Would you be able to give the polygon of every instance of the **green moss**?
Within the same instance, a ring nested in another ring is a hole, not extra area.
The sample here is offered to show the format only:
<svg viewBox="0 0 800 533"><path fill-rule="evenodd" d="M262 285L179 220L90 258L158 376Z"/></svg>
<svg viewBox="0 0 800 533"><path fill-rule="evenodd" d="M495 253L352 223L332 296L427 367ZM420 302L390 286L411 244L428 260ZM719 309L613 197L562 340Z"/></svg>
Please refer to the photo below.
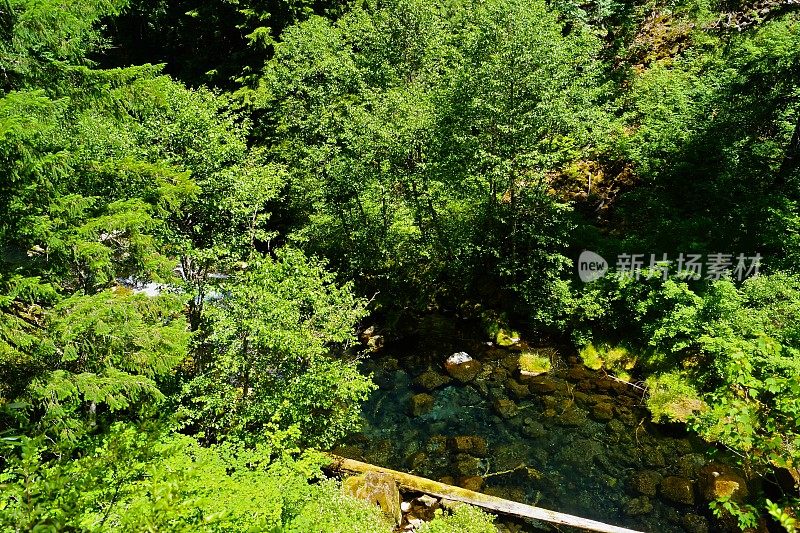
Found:
<svg viewBox="0 0 800 533"><path fill-rule="evenodd" d="M519 361L519 368L521 373L525 375L537 375L549 372L553 366L549 355L535 352L524 352L520 354Z"/></svg>
<svg viewBox="0 0 800 533"><path fill-rule="evenodd" d="M497 334L495 338L496 344L502 347L508 347L513 345L519 342L520 336L519 332L514 330L500 329Z"/></svg>
<svg viewBox="0 0 800 533"><path fill-rule="evenodd" d="M646 382L648 390L647 406L651 412L653 420L657 422L666 421L686 422L694 415L705 410L707 406L697 391L678 371L649 377Z"/></svg>
<svg viewBox="0 0 800 533"><path fill-rule="evenodd" d="M593 370L599 370L603 365L603 361L599 353L593 344L590 343L583 348L579 354L585 366Z"/></svg>
<svg viewBox="0 0 800 533"><path fill-rule="evenodd" d="M605 344L600 344L596 346L590 343L583 348L579 354L585 366L593 370L597 370L604 368L618 375L623 373L629 375L627 371L631 370L635 367L637 359L635 355L627 348L621 345L613 346Z"/></svg>

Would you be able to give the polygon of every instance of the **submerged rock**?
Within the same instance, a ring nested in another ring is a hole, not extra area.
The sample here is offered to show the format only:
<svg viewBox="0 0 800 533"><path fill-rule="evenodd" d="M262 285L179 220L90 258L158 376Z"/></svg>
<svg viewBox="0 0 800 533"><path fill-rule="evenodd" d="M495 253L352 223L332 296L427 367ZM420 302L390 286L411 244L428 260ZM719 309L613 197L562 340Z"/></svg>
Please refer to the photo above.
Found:
<svg viewBox="0 0 800 533"><path fill-rule="evenodd" d="M497 486L492 486L484 490L484 494L501 498L517 502L525 502L525 493L523 489L519 487Z"/></svg>
<svg viewBox="0 0 800 533"><path fill-rule="evenodd" d="M525 379L531 392L541 395L546 395L553 394L557 389L556 383L547 377L539 376L538 377Z"/></svg>
<svg viewBox="0 0 800 533"><path fill-rule="evenodd" d="M377 472L369 472L362 475L346 478L342 485L343 492L347 495L378 505L387 517L393 520L395 524L400 524L402 518L400 496L397 484L390 475Z"/></svg>
<svg viewBox="0 0 800 533"><path fill-rule="evenodd" d="M571 381L576 382L587 381L591 380L596 377L591 371L582 366L573 366L568 370L567 374L567 378Z"/></svg>
<svg viewBox="0 0 800 533"><path fill-rule="evenodd" d="M559 416L556 419L556 423L562 426L572 426L576 427L584 425L587 421L587 416L584 411L575 407L569 407Z"/></svg>
<svg viewBox="0 0 800 533"><path fill-rule="evenodd" d="M526 398L530 395L530 390L528 386L521 383L510 377L506 382L506 387L510 394L515 398L519 400Z"/></svg>
<svg viewBox="0 0 800 533"><path fill-rule="evenodd" d="M670 476L663 479L661 483L660 490L661 494L666 498L672 501L688 505L694 505L695 501L693 483L689 479L677 476Z"/></svg>
<svg viewBox="0 0 800 533"><path fill-rule="evenodd" d="M447 441L447 437L443 435L432 435L428 440L426 447L427 452L434 455L443 455L446 451Z"/></svg>
<svg viewBox="0 0 800 533"><path fill-rule="evenodd" d="M592 439L576 439L570 444L562 448L556 455L556 459L561 462L579 468L581 472L586 472L590 471L595 459L605 452L602 444Z"/></svg>
<svg viewBox="0 0 800 533"><path fill-rule="evenodd" d="M691 453L678 457L675 462L675 467L678 475L689 478L696 478L700 469L704 466L706 460L702 453Z"/></svg>
<svg viewBox="0 0 800 533"><path fill-rule="evenodd" d="M412 416L416 417L424 415L431 411L435 401L432 395L425 393L420 393L412 396L410 400L409 411Z"/></svg>
<svg viewBox="0 0 800 533"><path fill-rule="evenodd" d="M460 476L465 477L474 476L480 474L482 470L480 459L465 453L461 453L456 456L456 460L454 465L456 471Z"/></svg>
<svg viewBox="0 0 800 533"><path fill-rule="evenodd" d="M412 383L417 387L427 391L431 391L448 384L453 380L449 376L440 374L430 368L414 379Z"/></svg>
<svg viewBox="0 0 800 533"><path fill-rule="evenodd" d="M427 455L422 451L418 451L413 453L407 458L407 462L411 470L414 471L419 469L425 466L428 459Z"/></svg>
<svg viewBox="0 0 800 533"><path fill-rule="evenodd" d="M484 479L479 476L467 476L459 480L459 486L465 489L478 492L483 488L484 483Z"/></svg>
<svg viewBox="0 0 800 533"><path fill-rule="evenodd" d="M644 470L634 474L631 479L630 484L631 488L636 492L648 496L655 496L657 493L659 484L663 476L657 472L649 470Z"/></svg>
<svg viewBox="0 0 800 533"><path fill-rule="evenodd" d="M624 512L629 516L637 516L651 513L653 510L653 506L650 500L647 496L641 496L641 497L630 499L624 506Z"/></svg>
<svg viewBox="0 0 800 533"><path fill-rule="evenodd" d="M686 530L691 533L708 533L709 529L708 521L705 517L692 513L688 513L681 518L681 523Z"/></svg>
<svg viewBox="0 0 800 533"><path fill-rule="evenodd" d="M518 408L516 403L509 399L505 398L497 398L493 403L493 407L498 414L502 417L507 419L512 417L517 414Z"/></svg>
<svg viewBox="0 0 800 533"><path fill-rule="evenodd" d="M546 436L548 433L543 424L531 418L526 418L523 423L522 432L527 436L533 438L540 438Z"/></svg>
<svg viewBox="0 0 800 533"><path fill-rule="evenodd" d="M488 446L485 439L479 436L473 436L463 435L450 438L447 443L451 449L457 453L465 453L479 457L485 457L488 453Z"/></svg>
<svg viewBox="0 0 800 533"><path fill-rule="evenodd" d="M592 418L599 421L609 421L613 418L614 414L613 405L609 403L597 403L592 407L591 414Z"/></svg>
<svg viewBox="0 0 800 533"><path fill-rule="evenodd" d="M660 468L665 466L666 462L664 456L661 451L657 448L653 446L644 446L641 451L641 457L645 464L649 466L654 467Z"/></svg>

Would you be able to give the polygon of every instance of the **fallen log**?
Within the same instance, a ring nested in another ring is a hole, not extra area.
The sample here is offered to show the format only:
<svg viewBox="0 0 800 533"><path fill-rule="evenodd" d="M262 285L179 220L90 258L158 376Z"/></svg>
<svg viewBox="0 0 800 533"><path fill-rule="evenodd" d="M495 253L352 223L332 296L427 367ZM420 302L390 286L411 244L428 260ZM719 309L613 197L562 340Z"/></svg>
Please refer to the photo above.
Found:
<svg viewBox="0 0 800 533"><path fill-rule="evenodd" d="M496 512L522 518L535 519L555 524L569 526L604 533L642 533L637 531L571 515L515 502L446 484L421 477L334 455L328 454L332 461L330 469L337 472L360 474L368 472L379 472L391 476L402 489L418 492L454 501L465 503Z"/></svg>

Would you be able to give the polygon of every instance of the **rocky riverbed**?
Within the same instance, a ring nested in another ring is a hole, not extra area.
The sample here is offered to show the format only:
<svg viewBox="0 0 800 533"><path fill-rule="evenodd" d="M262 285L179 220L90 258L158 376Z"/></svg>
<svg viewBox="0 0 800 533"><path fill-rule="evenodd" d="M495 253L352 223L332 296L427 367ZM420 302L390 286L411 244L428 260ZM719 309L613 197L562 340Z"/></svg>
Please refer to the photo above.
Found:
<svg viewBox="0 0 800 533"><path fill-rule="evenodd" d="M748 489L741 473L728 466L713 448L687 435L682 428L653 425L642 405L642 390L599 372L587 369L566 349L530 346L517 341L503 348L485 340L456 334L453 339L431 342L425 335L403 342L388 343L363 361L363 371L373 373L379 388L365 405L363 430L333 449L337 454L506 498L644 531L701 533L729 529L711 515L707 502L715 496L727 494L735 498L745 498ZM520 372L520 351L543 353L554 363L549 372L538 375ZM503 526L515 531L548 529L544 524L507 523Z"/></svg>

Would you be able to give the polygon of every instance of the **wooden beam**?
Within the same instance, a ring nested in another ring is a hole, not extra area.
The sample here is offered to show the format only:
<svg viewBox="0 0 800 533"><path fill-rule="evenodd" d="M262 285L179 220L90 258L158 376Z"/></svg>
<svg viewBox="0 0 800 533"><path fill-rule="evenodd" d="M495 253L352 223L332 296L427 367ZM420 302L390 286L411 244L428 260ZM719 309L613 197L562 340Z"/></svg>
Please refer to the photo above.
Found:
<svg viewBox="0 0 800 533"><path fill-rule="evenodd" d="M402 489L419 492L446 499L465 503L496 512L523 518L535 519L555 524L570 526L603 533L642 533L635 530L624 528L520 503L442 483L425 478L334 455L328 454L332 461L330 469L338 472L359 474L372 471L390 475Z"/></svg>

